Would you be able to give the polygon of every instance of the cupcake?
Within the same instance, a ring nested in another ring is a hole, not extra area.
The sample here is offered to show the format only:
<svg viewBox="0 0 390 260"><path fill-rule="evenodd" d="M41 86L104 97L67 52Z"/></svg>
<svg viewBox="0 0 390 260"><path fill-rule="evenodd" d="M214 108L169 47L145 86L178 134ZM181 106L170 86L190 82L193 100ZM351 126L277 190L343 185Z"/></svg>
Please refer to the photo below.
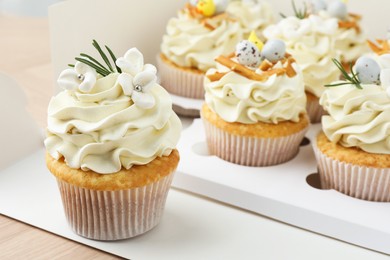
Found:
<svg viewBox="0 0 390 260"><path fill-rule="evenodd" d="M381 69L374 59L363 57L358 59L352 75L348 75L344 70L345 80L333 83L321 96L320 103L329 114L322 118L323 131L318 136L314 146L322 187L326 189L334 189L349 196L370 201L390 202L390 144L389 140L390 128L390 69ZM341 63L336 61L339 68L343 71Z"/></svg>
<svg viewBox="0 0 390 260"><path fill-rule="evenodd" d="M227 57L223 56L216 57L217 67L207 71L204 83L206 93L205 100L201 113L205 128L209 153L232 163L249 166L266 166L280 164L293 158L298 152L300 144L309 126L309 120L305 111L306 100L302 75L295 61L289 54L285 53L285 47L283 42L276 40L269 41L263 46L259 39L253 41L253 34L250 41L241 41L237 46L236 53Z"/></svg>
<svg viewBox="0 0 390 260"><path fill-rule="evenodd" d="M341 62L346 70L349 71L350 63L354 64L360 56L368 51L368 48L366 42L367 37L362 28L361 23L361 17L360 15L348 12L347 4L342 1L334 0L328 4L323 0L311 0L312 13L313 12L326 19L335 18L338 20L338 28L335 36L335 47L340 54Z"/></svg>
<svg viewBox="0 0 390 260"><path fill-rule="evenodd" d="M237 19L241 24L243 28L244 32L244 38L248 38L251 32L255 31L256 35L262 36L263 30L268 26L274 23L275 19L274 12L271 6L267 1L259 0L235 0L230 2L226 10L226 12Z"/></svg>
<svg viewBox="0 0 390 260"><path fill-rule="evenodd" d="M307 99L307 110L312 123L320 122L321 116L325 113L319 103L319 98L325 89L324 85L332 82L338 79L341 74L332 62L332 58L339 58L340 54L336 48L335 36L339 30L338 19L334 18L325 18L316 14L310 14L305 11L300 11L295 8L296 12L295 16L286 17L276 24L268 27L264 30L264 34L267 39L282 39L286 44L287 51L292 55L301 69L303 74Z"/></svg>
<svg viewBox="0 0 390 260"><path fill-rule="evenodd" d="M221 54L227 54L233 52L236 44L242 39L242 29L240 23L228 15L225 11L228 1L226 0L201 0L188 3L184 9L180 10L177 17L170 19L167 25L167 31L163 38L161 46L161 52L158 58L158 65L160 73L161 84L172 94L187 98L198 99L203 99L204 95L203 82L204 75L207 70L215 66L214 58Z"/></svg>
<svg viewBox="0 0 390 260"><path fill-rule="evenodd" d="M173 111L170 96L156 81L156 68L150 64L144 64L143 55L135 48L130 49L123 57L116 59L111 50L107 49L115 64L111 63L95 40L94 45L98 50L107 65L102 65L89 55L83 53L72 68L63 70L57 82L64 90L51 99L48 109L48 119L47 136L44 142L47 150L46 161L48 169L56 177L61 195L67 221L75 233L84 237L97 240L117 240L133 237L146 232L158 224L162 215L167 195L174 173L179 161L179 153L175 148L179 138L181 129L181 122Z"/></svg>

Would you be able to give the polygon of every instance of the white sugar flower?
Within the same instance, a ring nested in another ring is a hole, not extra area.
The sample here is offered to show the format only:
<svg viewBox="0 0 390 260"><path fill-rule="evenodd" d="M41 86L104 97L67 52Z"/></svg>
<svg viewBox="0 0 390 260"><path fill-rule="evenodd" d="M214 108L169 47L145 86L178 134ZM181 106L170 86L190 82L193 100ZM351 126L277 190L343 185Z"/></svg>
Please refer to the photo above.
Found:
<svg viewBox="0 0 390 260"><path fill-rule="evenodd" d="M57 81L58 85L63 88L67 90L73 90L73 91L78 89L82 92L86 93L90 92L96 83L97 77L97 72L91 67L85 64L80 62L76 62L75 67L71 69L67 69L62 72L59 77Z"/></svg>
<svg viewBox="0 0 390 260"><path fill-rule="evenodd" d="M150 93L151 89L156 85L157 77L156 75L157 71L156 67L150 64L144 64L144 58L141 52L136 48L132 48L122 57L118 58L116 61L116 65L121 68L122 72L118 77L118 81L122 88L125 95L130 96L134 102L136 106L141 108L146 109L152 108L155 104L155 100L154 96Z"/></svg>
<svg viewBox="0 0 390 260"><path fill-rule="evenodd" d="M123 73L119 76L118 81L122 87L124 94L131 97L135 104L137 106L141 108L146 109L152 108L155 104L155 100L154 96L150 92L154 85L155 86L157 78L155 74L149 71L144 71L139 73L134 77L127 73Z"/></svg>
<svg viewBox="0 0 390 260"><path fill-rule="evenodd" d="M152 73L156 74L158 72L157 71L156 67L150 64L145 64L144 66L144 58L141 52L136 48L131 48L133 49L128 50L124 56L125 57L121 57L116 60L116 64L120 69L121 67L122 72L127 73L133 76L133 77L137 75L139 73L143 71L149 71Z"/></svg>
<svg viewBox="0 0 390 260"><path fill-rule="evenodd" d="M390 99L390 69L382 69L380 76L380 79L382 87L385 89L388 96Z"/></svg>

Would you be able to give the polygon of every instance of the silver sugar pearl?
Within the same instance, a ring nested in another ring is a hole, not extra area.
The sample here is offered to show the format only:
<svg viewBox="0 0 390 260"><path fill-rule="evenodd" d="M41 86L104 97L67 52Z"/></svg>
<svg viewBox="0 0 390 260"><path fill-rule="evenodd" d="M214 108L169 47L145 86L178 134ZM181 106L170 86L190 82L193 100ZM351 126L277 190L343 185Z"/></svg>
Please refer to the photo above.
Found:
<svg viewBox="0 0 390 260"><path fill-rule="evenodd" d="M82 74L78 74L77 77L80 81L83 81L85 78L86 77Z"/></svg>
<svg viewBox="0 0 390 260"><path fill-rule="evenodd" d="M138 92L142 92L142 86L140 85L136 85L134 88L134 90Z"/></svg>

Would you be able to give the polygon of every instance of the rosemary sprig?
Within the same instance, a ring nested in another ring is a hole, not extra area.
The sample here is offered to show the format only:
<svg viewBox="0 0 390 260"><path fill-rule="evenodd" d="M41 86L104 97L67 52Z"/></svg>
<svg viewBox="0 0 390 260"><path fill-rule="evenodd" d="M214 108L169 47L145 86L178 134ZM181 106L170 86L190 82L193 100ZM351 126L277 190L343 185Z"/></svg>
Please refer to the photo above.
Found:
<svg viewBox="0 0 390 260"><path fill-rule="evenodd" d="M304 4L303 10L301 10L297 9L296 4L295 6L295 2L296 1L292 0L292 4L295 15L297 18L302 19L306 18L307 16L308 15L306 1Z"/></svg>
<svg viewBox="0 0 390 260"><path fill-rule="evenodd" d="M294 0L292 0L292 5L294 12L295 16L300 19L305 19L308 15L308 10L306 2L305 1L304 6L302 10L297 8ZM285 14L281 13L279 13L283 19L287 17Z"/></svg>
<svg viewBox="0 0 390 260"><path fill-rule="evenodd" d="M350 67L351 75L348 74L341 63L336 59L332 59L333 63L335 64L342 74L346 82L341 82L332 84L328 84L324 86L327 87L335 87L345 85L354 85L359 89L363 89L361 85L361 83L359 79L358 80L358 75L353 71L352 66L353 66L351 62L350 65Z"/></svg>
<svg viewBox="0 0 390 260"><path fill-rule="evenodd" d="M103 69L98 66L94 63L89 60L77 57L76 56L75 60L83 63L95 69L97 73L103 75L101 76L106 76L110 74L111 72L105 69Z"/></svg>
<svg viewBox="0 0 390 260"><path fill-rule="evenodd" d="M109 47L105 45L105 47L109 53L115 65L116 69L118 73L122 73L121 69L116 65L116 61L117 59L113 52L112 51Z"/></svg>
<svg viewBox="0 0 390 260"><path fill-rule="evenodd" d="M96 70L96 72L104 77L112 73L118 72L120 73L122 72L120 68L116 66L115 61L116 63L116 58L114 54L111 49L106 46L105 47L107 50L115 66L115 70L107 56L101 48L97 41L93 40L92 44L98 52L106 65L106 66L101 63L90 55L84 53L80 53L80 57L76 57L75 60L83 63L91 67ZM76 65L72 64L68 64L68 66L73 68Z"/></svg>
<svg viewBox="0 0 390 260"><path fill-rule="evenodd" d="M92 45L96 48L99 53L104 61L107 65L108 66L110 71L114 72L109 60L108 59L106 55L102 50L96 40L93 40L93 41Z"/></svg>

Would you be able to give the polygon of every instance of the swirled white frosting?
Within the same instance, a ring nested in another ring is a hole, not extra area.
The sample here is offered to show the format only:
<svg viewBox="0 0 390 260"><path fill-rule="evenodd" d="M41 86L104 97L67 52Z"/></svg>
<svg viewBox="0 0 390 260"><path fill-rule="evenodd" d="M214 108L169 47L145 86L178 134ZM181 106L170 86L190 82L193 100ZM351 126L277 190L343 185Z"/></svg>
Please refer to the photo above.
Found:
<svg viewBox="0 0 390 260"><path fill-rule="evenodd" d="M386 53L386 54L379 55L375 53L369 53L365 56L372 58L379 64L382 69L390 69L390 53Z"/></svg>
<svg viewBox="0 0 390 260"><path fill-rule="evenodd" d="M362 29L358 32L355 28L346 28L338 27L337 32L335 35L335 47L340 54L342 62L353 62L357 60L361 55L367 53L369 50L366 40L367 40L367 36ZM325 19L332 19L329 14L325 11L319 11L319 15Z"/></svg>
<svg viewBox="0 0 390 260"><path fill-rule="evenodd" d="M224 120L228 122L237 122L247 124L254 124L259 122L272 123L277 124L278 122L291 120L298 123L300 114L306 112L306 99L302 74L294 62L293 67L298 74L293 77L289 77L285 74L281 76L273 75L267 80L263 82L252 80L234 72L217 62L217 69L210 69L205 75L210 75L216 72L227 73L220 80L212 82L206 77L204 84L206 93L205 98L207 105ZM273 68L282 68L280 62ZM261 73L258 69L256 72Z"/></svg>
<svg viewBox="0 0 390 260"><path fill-rule="evenodd" d="M177 65L182 67L195 68L205 72L210 68L215 66L214 58L222 54L227 54L233 52L237 43L243 39L243 31L239 22L228 19L222 19L215 24L215 29L212 30L204 26L199 19L195 19L189 14L187 9L179 11L178 16L169 20L167 27L167 31L163 38L161 46L161 51L166 57Z"/></svg>
<svg viewBox="0 0 390 260"><path fill-rule="evenodd" d="M329 83L338 79L340 73L336 66L332 63L332 58L339 58L339 53L336 51L334 37L336 35L338 27L338 22L336 18L326 19L316 15L310 15L308 18L300 19L294 16L285 18L277 24L269 26L265 29L264 34L267 39L278 39L283 40L286 44L286 51L291 54L297 62L302 70L305 84L306 90L319 98L325 89L324 85Z"/></svg>
<svg viewBox="0 0 390 260"><path fill-rule="evenodd" d="M328 116L323 116L322 121L323 130L325 134L331 142L340 144L345 147L358 147L366 152L380 154L390 154L390 97L386 92L386 86L370 85L362 85L363 89L358 89L353 85L346 85L327 89L321 97L320 103L329 114Z"/></svg>
<svg viewBox="0 0 390 260"><path fill-rule="evenodd" d="M272 7L268 2L261 0L251 0L243 1L231 1L228 6L226 12L238 19L244 29L244 38L247 39L252 30L256 32L256 35L261 36L264 29L275 21L274 13Z"/></svg>
<svg viewBox="0 0 390 260"><path fill-rule="evenodd" d="M123 167L128 169L133 165L143 165L148 163L158 156L169 155L176 145L180 136L181 126L180 120L172 110L172 103L169 95L162 87L155 83L149 94L154 96L155 104L151 109L145 109L135 105L130 96L124 95L122 86L118 82L118 72L98 79L90 93L83 93L79 91L64 91L52 98L48 110L48 133L45 143L48 152L53 158L58 159L64 157L66 163L72 168L80 168L84 170L91 170L102 174L115 173Z"/></svg>

